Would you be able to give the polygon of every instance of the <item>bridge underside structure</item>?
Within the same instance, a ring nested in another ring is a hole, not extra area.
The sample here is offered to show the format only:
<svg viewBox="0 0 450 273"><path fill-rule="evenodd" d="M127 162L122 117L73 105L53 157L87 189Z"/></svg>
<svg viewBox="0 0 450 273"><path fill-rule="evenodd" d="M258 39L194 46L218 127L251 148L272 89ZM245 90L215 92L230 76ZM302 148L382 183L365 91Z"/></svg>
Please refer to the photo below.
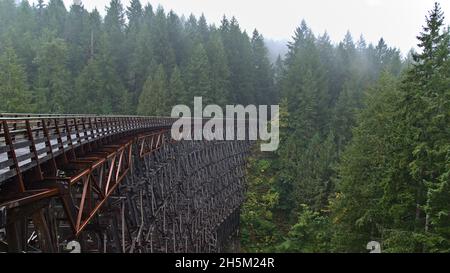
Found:
<svg viewBox="0 0 450 273"><path fill-rule="evenodd" d="M172 252L224 252L230 238L237 235L239 228L240 206L244 200L245 186L245 163L252 143L248 141L176 141L171 138L170 129L175 119L165 118L122 116L51 116L3 114L0 118L0 252L68 252L72 251L91 252L151 253Z"/></svg>

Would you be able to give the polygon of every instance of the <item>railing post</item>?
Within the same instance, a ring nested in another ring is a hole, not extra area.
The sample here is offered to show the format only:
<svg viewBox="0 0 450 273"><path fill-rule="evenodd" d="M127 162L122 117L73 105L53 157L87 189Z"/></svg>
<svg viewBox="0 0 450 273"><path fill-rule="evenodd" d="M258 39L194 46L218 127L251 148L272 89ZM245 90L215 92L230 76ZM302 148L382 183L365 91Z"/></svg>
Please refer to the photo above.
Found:
<svg viewBox="0 0 450 273"><path fill-rule="evenodd" d="M3 124L5 137L6 146L7 144L10 148L8 153L8 158L13 160L14 166L14 170L15 168L16 172L18 183L19 192L24 192L25 188L23 178L20 169L18 161L16 155L14 144L12 140L12 137L9 130L8 124L6 120L3 120Z"/></svg>
<svg viewBox="0 0 450 273"><path fill-rule="evenodd" d="M37 180L42 180L43 178L42 172L39 160L38 154L36 148L36 146L32 132L29 120L26 120L26 125L27 133L29 140L31 143L31 150L33 154L36 164L36 174Z"/></svg>

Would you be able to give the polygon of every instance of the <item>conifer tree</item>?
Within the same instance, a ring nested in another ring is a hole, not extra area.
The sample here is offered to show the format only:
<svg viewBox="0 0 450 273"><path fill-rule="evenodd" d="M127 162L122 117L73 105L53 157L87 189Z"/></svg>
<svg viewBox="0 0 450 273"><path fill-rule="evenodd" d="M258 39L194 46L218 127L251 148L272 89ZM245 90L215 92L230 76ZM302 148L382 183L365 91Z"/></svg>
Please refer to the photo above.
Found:
<svg viewBox="0 0 450 273"><path fill-rule="evenodd" d="M180 69L176 65L171 75L169 84L170 96L169 107L172 107L176 105L189 103L189 98L184 85Z"/></svg>
<svg viewBox="0 0 450 273"><path fill-rule="evenodd" d="M107 11L106 15L104 19L104 32L106 40L104 45L108 53L108 56L111 60L113 62L114 68L123 81L126 79L127 72L126 71L126 66L127 52L124 46L125 42L125 12L120 0L111 0L109 5L106 9Z"/></svg>
<svg viewBox="0 0 450 273"><path fill-rule="evenodd" d="M210 67L211 97L213 103L220 105L225 105L229 101L230 97L230 73L224 46L219 32L215 32L210 34L210 38L207 45L207 50Z"/></svg>
<svg viewBox="0 0 450 273"><path fill-rule="evenodd" d="M448 126L450 119L450 107L448 103L449 90L448 85L450 77L448 69L448 60L450 56L450 35L448 29L444 25L444 18L440 5L436 3L426 19L426 24L423 28L423 31L418 38L422 52L414 55L414 64L402 86L404 96L402 103L401 114L408 126L404 133L409 144L410 154L405 156L404 161L408 162L407 168L416 189L415 201L418 209L415 219L415 231L425 231L428 236L436 238L421 243L424 251L432 251L436 248L448 248L449 244L434 243L450 238L448 231L443 227L448 223L444 218L445 213L450 212L450 208L444 203L438 201L449 192L446 186L448 180L446 175L448 171L448 154L450 133Z"/></svg>
<svg viewBox="0 0 450 273"><path fill-rule="evenodd" d="M112 113L112 103L109 96L104 96L105 81L102 77L100 63L93 59L91 59L77 78L75 82L75 88L79 94L75 98L75 102L73 105L71 110L75 113L84 113L88 114L91 113L108 114Z"/></svg>
<svg viewBox="0 0 450 273"><path fill-rule="evenodd" d="M273 72L271 64L268 58L268 53L267 49L265 45L263 36L255 29L253 33L253 36L251 41L252 45L252 53L253 75L252 77L253 81L253 86L255 94L257 94L257 104L266 105L274 104L273 103L276 99L274 92Z"/></svg>
<svg viewBox="0 0 450 273"><path fill-rule="evenodd" d="M90 20L88 12L81 6L77 5L72 5L68 14L65 24L64 37L66 42L68 46L69 55L68 60L68 65L73 75L78 75L82 69L87 63L90 57L91 34L90 27Z"/></svg>
<svg viewBox="0 0 450 273"><path fill-rule="evenodd" d="M209 104L214 103L212 96L211 88L211 84L209 76L210 71L210 67L207 54L202 44L198 44L195 48L185 72L186 76L185 81L185 85L187 90L189 102L188 106L189 105L193 105L194 97L197 96L203 97L203 104Z"/></svg>
<svg viewBox="0 0 450 273"><path fill-rule="evenodd" d="M230 81L231 85L230 92L230 103L235 104L241 104L245 105L252 104L257 104L254 90L252 80L253 67L252 66L252 51L250 39L246 33L241 31L241 29L236 18L233 17L229 22L225 17L222 21L221 31L230 71Z"/></svg>
<svg viewBox="0 0 450 273"><path fill-rule="evenodd" d="M161 116L168 115L168 100L167 102L168 92L167 87L166 78L163 65L159 65L155 75L149 76L146 82L145 82L143 90L140 96L137 111L138 115L153 116Z"/></svg>
<svg viewBox="0 0 450 273"><path fill-rule="evenodd" d="M68 50L66 42L59 38L55 38L49 33L47 33L47 38L40 40L41 47L38 50L37 55L34 61L37 67L37 82L34 90L36 95L38 109L43 112L58 113L64 113L68 105L70 92L72 89L72 83L70 79L70 74L67 68L67 55Z"/></svg>
<svg viewBox="0 0 450 273"><path fill-rule="evenodd" d="M148 3L143 9L142 22L137 35L135 48L131 49L131 56L129 62L130 69L129 74L130 78L129 85L130 92L132 96L132 104L134 107L134 113L138 104L139 97L142 91L143 86L149 74L154 73L156 65L154 65L155 61L154 52L154 40L152 36L154 24L155 15L153 11L153 7Z"/></svg>
<svg viewBox="0 0 450 273"><path fill-rule="evenodd" d="M67 17L67 10L62 0L50 0L46 8L44 13L45 27L50 30L55 31L58 36L60 37L63 35L64 31L65 22Z"/></svg>
<svg viewBox="0 0 450 273"><path fill-rule="evenodd" d="M210 32L209 27L206 21L206 18L203 13L198 20L198 26L197 26L199 37L200 35L201 41L204 45L205 44L208 42L209 38L209 34Z"/></svg>
<svg viewBox="0 0 450 273"><path fill-rule="evenodd" d="M335 251L364 252L364 244L371 240L380 240L383 229L392 224L392 216L387 216L391 213L400 215L408 210L408 204L402 203L393 204L392 201L404 201L412 197L410 192L394 192L383 200L383 189L390 189L405 190L405 185L403 181L389 181L392 177L388 171L378 171L389 168L390 163L396 155L396 149L401 149L401 146L385 145L395 139L394 135L401 131L400 122L395 118L397 114L396 103L400 96L395 78L385 72L374 87L369 91L365 101L366 107L358 117L358 124L353 132L353 138L341 157L341 161L338 167L337 192L336 197L332 202L332 216L336 231L333 240Z"/></svg>
<svg viewBox="0 0 450 273"><path fill-rule="evenodd" d="M2 98L1 111L17 113L22 112L34 112L34 107L31 102L31 94L28 87L25 69L23 67L20 63L12 47L6 47L0 57L0 98Z"/></svg>
<svg viewBox="0 0 450 273"><path fill-rule="evenodd" d="M133 102L136 103L140 90L142 87L142 75L145 73L142 68L140 64L142 58L141 56L146 53L138 50L138 46L140 37L139 37L142 25L143 25L143 10L141 4L139 0L133 0L130 4L126 11L128 22L126 29L125 53L127 57L125 62L126 68L125 85L130 92Z"/></svg>
<svg viewBox="0 0 450 273"><path fill-rule="evenodd" d="M153 26L151 35L152 41L151 45L152 49L153 61L157 64L163 64L164 69L166 74L170 74L175 64L176 56L174 51L170 43L169 37L169 33L168 24L165 12L163 8L159 6L156 12L153 22Z"/></svg>

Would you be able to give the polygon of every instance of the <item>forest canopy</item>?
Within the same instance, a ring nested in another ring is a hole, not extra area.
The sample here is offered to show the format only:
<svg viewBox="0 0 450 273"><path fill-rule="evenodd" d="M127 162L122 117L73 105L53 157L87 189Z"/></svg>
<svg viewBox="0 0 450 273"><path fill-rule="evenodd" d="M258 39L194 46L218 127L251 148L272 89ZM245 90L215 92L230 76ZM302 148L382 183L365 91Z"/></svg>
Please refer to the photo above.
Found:
<svg viewBox="0 0 450 273"><path fill-rule="evenodd" d="M428 15L422 31L418 36L419 53L411 52L407 59L402 60L398 50L388 47L382 39L376 46L368 45L362 38L355 42L349 33L339 45L332 45L327 35L314 35L304 21L296 30L281 72L277 74L276 81L281 91L282 121L280 150L274 155L256 153L250 162L248 174L249 184L248 202L244 205L242 220L242 241L244 250L251 252L366 252L367 242L380 241L382 252L450 252L450 246L450 125L450 40L449 27L444 24L444 15L437 2Z"/></svg>
<svg viewBox="0 0 450 273"><path fill-rule="evenodd" d="M150 5L142 6L140 0L133 0L127 8L118 0L112 0L106 8L104 19L96 9L90 12L81 5L73 5L67 10L62 0L50 0L47 5L41 0L31 6L28 1L21 1L17 6L14 0L0 0L0 65L2 73L0 80L0 96L4 102L0 107L2 112L24 112L161 115L170 115L171 107L178 104L192 104L194 96L202 96L205 103L226 104L268 104L277 102L277 94L274 83L273 70L262 35L256 30L249 34L241 29L235 17L229 18L224 16L219 26L208 24L204 16L179 16L172 11L167 12L159 5L156 9Z"/></svg>

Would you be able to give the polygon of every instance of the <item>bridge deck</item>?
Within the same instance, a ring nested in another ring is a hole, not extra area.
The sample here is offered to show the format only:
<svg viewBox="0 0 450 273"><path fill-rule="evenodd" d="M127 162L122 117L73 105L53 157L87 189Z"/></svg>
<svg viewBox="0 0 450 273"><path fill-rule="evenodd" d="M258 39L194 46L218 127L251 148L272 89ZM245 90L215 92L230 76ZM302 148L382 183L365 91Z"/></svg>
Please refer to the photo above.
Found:
<svg viewBox="0 0 450 273"><path fill-rule="evenodd" d="M106 117L96 116L72 116L68 115L62 116L39 116L41 115L20 117L2 114L0 118L0 185L5 181L53 158L72 151L77 148L98 140L110 138L116 135L125 134L137 134L140 132L156 130L169 127L175 120L171 118L151 117L117 116Z"/></svg>

